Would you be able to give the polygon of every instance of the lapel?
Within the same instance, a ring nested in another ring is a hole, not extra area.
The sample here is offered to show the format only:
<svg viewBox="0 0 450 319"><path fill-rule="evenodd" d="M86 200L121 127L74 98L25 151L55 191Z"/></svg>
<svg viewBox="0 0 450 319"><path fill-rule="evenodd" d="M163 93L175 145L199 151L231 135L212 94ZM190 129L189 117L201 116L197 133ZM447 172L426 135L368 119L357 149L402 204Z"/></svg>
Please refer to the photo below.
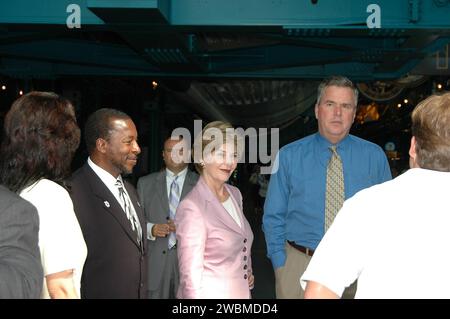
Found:
<svg viewBox="0 0 450 319"><path fill-rule="evenodd" d="M225 183L225 186L227 190L230 195L232 201L237 211L238 217L240 219L241 227L238 226L241 231L241 233L245 234L245 226L243 214L243 208L241 207L241 203L242 203L240 199L233 189L232 189L230 185ZM227 214L229 215L228 211Z"/></svg>
<svg viewBox="0 0 450 319"><path fill-rule="evenodd" d="M140 248L138 243L136 239L136 234L131 228L130 222L126 216L121 206L114 196L94 171L90 167L87 162L83 167L87 181L91 188L93 194L101 204L103 211L95 213L107 213L111 215L120 225L129 238L133 241L138 249ZM135 205L134 201L132 205ZM138 215L140 219L142 217ZM140 212L140 206L139 209Z"/></svg>
<svg viewBox="0 0 450 319"><path fill-rule="evenodd" d="M196 184L195 174L188 169L183 186L180 198L180 200L184 198Z"/></svg>
<svg viewBox="0 0 450 319"><path fill-rule="evenodd" d="M200 192L205 198L205 212L208 214L213 214L227 227L240 234L244 234L244 226L243 220L241 216L241 210L240 205L237 204L237 200L234 196L233 192L231 192L229 187L226 183L225 186L234 204L241 222L242 228L240 227L227 211L210 189L205 182L201 176L197 184Z"/></svg>
<svg viewBox="0 0 450 319"><path fill-rule="evenodd" d="M158 175L156 179L156 182L159 187L157 187L158 196L161 200L162 211L161 213L165 215L163 216L165 217L169 216L169 210L168 195L167 191L166 172L164 168Z"/></svg>
<svg viewBox="0 0 450 319"><path fill-rule="evenodd" d="M146 223L144 213L139 201L137 194L132 186L128 182L124 181L124 185L129 195L130 199L138 217L142 230L142 234L143 238L142 243L146 243L147 241L145 240L147 236L146 227ZM132 230L132 232L134 236L133 238L137 238L134 232ZM136 244L139 246L137 241L135 240Z"/></svg>

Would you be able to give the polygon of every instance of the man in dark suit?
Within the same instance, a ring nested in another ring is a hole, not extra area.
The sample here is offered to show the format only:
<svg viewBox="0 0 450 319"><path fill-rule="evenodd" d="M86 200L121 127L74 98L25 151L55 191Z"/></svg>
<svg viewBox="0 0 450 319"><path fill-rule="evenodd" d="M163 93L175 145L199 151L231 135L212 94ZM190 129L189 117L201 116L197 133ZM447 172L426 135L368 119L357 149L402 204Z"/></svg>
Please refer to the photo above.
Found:
<svg viewBox="0 0 450 319"><path fill-rule="evenodd" d="M132 185L123 180L121 174L130 174L137 161L140 150L137 140L137 133L135 125L129 116L122 112L112 109L100 109L92 114L87 120L85 128L85 140L89 155L87 163L73 174L69 184L75 212L81 226L88 250L88 254L84 267L81 282L81 298L145 298L146 288L146 260L145 256L146 234L143 212L139 204L137 194Z"/></svg>
<svg viewBox="0 0 450 319"><path fill-rule="evenodd" d="M40 253L38 245L39 218L35 207L17 195L8 190L4 187L0 185L0 299L11 298L40 298L41 293L43 286L43 272L40 257Z"/></svg>
<svg viewBox="0 0 450 319"><path fill-rule="evenodd" d="M175 234L175 226L173 220L170 215L170 195L172 187L172 183L177 183L176 189L180 191L179 199L181 200L195 185L198 179L198 175L188 169L189 153L190 146L182 139L174 139L168 138L165 142L162 154L166 169L143 177L139 179L137 188L140 200L143 206L147 222L148 256L148 298L155 299L171 299L175 298L179 283L179 278L178 259L175 243L172 248L169 242L171 232ZM173 207L176 211L177 201Z"/></svg>

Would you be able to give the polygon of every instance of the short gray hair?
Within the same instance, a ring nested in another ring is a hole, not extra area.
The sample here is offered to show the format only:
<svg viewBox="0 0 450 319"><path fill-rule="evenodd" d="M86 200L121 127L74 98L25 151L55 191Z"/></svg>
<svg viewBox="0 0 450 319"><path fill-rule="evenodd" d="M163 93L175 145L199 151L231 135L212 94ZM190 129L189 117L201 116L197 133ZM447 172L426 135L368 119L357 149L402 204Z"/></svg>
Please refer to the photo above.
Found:
<svg viewBox="0 0 450 319"><path fill-rule="evenodd" d="M358 103L358 90L351 80L350 81L347 77L341 76L330 76L322 81L319 85L318 88L318 92L316 104L319 104L321 98L325 89L331 86L334 86L346 88L350 88L353 92L355 100L355 107Z"/></svg>

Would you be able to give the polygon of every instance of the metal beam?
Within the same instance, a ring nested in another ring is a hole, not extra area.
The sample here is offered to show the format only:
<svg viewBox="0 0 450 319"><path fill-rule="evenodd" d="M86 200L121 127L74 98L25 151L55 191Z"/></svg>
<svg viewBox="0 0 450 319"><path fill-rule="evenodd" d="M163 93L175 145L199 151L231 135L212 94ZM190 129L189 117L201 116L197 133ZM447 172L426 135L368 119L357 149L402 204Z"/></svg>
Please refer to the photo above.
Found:
<svg viewBox="0 0 450 319"><path fill-rule="evenodd" d="M5 24L23 24L30 25L37 24L66 25L66 21L70 13L67 12L67 8L74 3L80 6L80 14L82 26L93 25L102 25L105 23L91 11L87 6L87 0L42 0L38 1L34 0L19 0L9 1L5 0L0 2L0 25Z"/></svg>
<svg viewBox="0 0 450 319"><path fill-rule="evenodd" d="M147 71L157 71L158 69L150 65L128 48L114 45L102 44L94 42L75 40L44 40L40 41L32 41L25 43L18 43L14 44L0 45L0 57L15 58L23 60L38 61L43 61L51 63L56 63L91 66L115 68L120 69Z"/></svg>
<svg viewBox="0 0 450 319"><path fill-rule="evenodd" d="M286 28L321 28L342 29L367 28L366 20L370 14L367 10L368 6L374 3L378 4L381 10L381 28L403 28L407 29L424 28L444 28L449 29L450 5L439 6L433 1L422 1L411 7L410 0L400 0L396 1L384 0L375 1L371 0L318 0L315 5L312 1L284 0L230 0L226 1L220 0L172 0L170 21L172 25L227 26L237 25L242 26L282 26ZM420 10L420 17L415 13Z"/></svg>
<svg viewBox="0 0 450 319"><path fill-rule="evenodd" d="M366 20L371 13L366 10L373 0L318 0L315 4L311 1L285 0L168 0L76 0L81 9L81 19L82 27L106 24L94 12L104 17L109 15L114 17L123 23L139 23L141 19L134 21L125 16L128 9L137 14L141 11L144 18L146 12L152 12L163 17L171 26L193 26L197 27L206 26L275 26L294 29L299 28L312 29L316 28L345 29L367 29ZM401 0L396 1L388 0L376 0L381 10L381 28L424 29L428 28L443 29L449 29L450 5L446 3L439 3L435 1ZM65 9L75 0L16 0L14 1L1 1L0 6L0 24L56 24L65 25L68 14Z"/></svg>
<svg viewBox="0 0 450 319"><path fill-rule="evenodd" d="M117 0L87 0L87 7L98 16L107 24L115 23L116 24L134 24L138 23L159 24L167 24L169 14L170 0L129 0L125 1Z"/></svg>
<svg viewBox="0 0 450 319"><path fill-rule="evenodd" d="M8 72L17 66L12 61L22 60L32 75L45 69L49 76L56 74L78 74L74 67L93 75L128 74L132 76L155 75L173 77L239 77L314 78L335 73L347 73L356 78L392 78L401 76L412 68L427 54L444 46L450 38L450 1L388 0L376 1L381 9L381 29L369 29L365 23L368 16L367 7L373 1L327 0L310 1L282 0L78 0L81 11L81 31L66 28L67 8L74 0L16 0L12 2L0 1L0 57L4 62L0 72ZM55 67L41 67L45 64Z"/></svg>

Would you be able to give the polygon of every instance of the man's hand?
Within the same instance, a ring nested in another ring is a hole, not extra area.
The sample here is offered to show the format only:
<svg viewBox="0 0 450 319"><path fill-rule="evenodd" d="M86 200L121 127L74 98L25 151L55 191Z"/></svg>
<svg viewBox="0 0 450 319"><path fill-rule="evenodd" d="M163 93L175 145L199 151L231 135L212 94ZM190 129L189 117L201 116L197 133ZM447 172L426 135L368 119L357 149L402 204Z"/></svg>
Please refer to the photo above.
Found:
<svg viewBox="0 0 450 319"><path fill-rule="evenodd" d="M254 288L254 275L251 273L249 273L248 276L248 280L249 288L252 289Z"/></svg>
<svg viewBox="0 0 450 319"><path fill-rule="evenodd" d="M174 232L176 231L176 227L173 220L171 219L168 220L169 230L170 232Z"/></svg>
<svg viewBox="0 0 450 319"><path fill-rule="evenodd" d="M166 237L169 233L170 232L170 228L169 224L154 224L154 225L152 228L152 235L155 237Z"/></svg>

